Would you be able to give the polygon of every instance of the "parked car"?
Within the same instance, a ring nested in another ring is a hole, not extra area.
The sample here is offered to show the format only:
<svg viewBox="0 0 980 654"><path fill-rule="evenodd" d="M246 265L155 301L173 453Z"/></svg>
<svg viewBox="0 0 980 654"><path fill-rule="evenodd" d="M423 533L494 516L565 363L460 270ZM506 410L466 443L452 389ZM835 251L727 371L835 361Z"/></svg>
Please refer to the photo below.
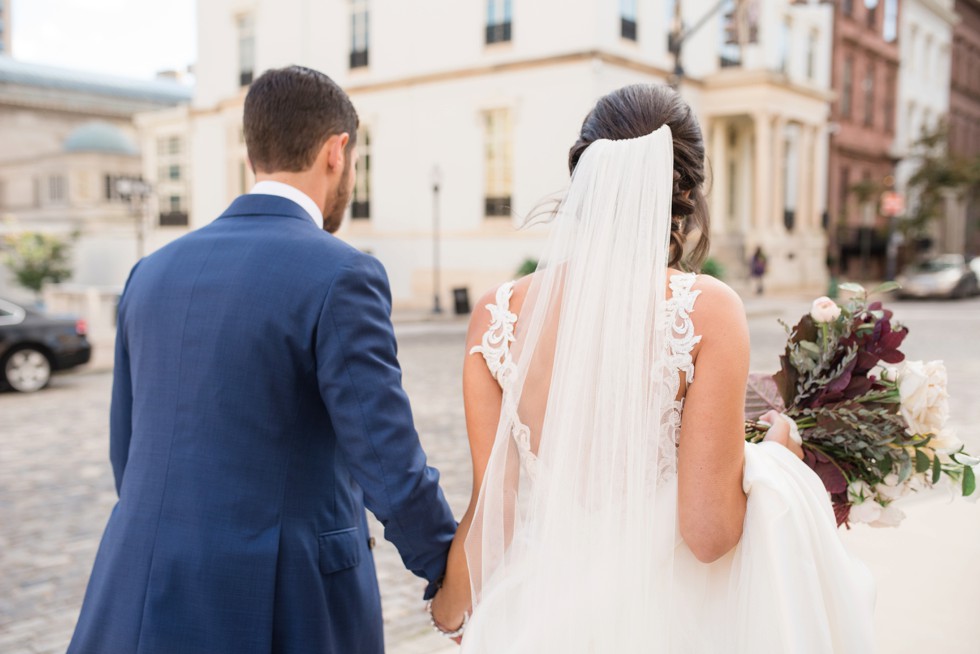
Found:
<svg viewBox="0 0 980 654"><path fill-rule="evenodd" d="M972 258L969 265L971 269L980 281L980 255Z"/></svg>
<svg viewBox="0 0 980 654"><path fill-rule="evenodd" d="M32 392L44 388L49 382L53 372L67 369L87 363L91 357L91 347L86 337L86 321L73 318L50 316L29 307L6 300L0 299L0 384L21 392Z"/></svg>
<svg viewBox="0 0 980 654"><path fill-rule="evenodd" d="M924 259L906 268L895 280L902 286L898 294L903 297L938 297L961 298L980 293L980 283L977 273L966 262L962 255L954 254L945 254Z"/></svg>

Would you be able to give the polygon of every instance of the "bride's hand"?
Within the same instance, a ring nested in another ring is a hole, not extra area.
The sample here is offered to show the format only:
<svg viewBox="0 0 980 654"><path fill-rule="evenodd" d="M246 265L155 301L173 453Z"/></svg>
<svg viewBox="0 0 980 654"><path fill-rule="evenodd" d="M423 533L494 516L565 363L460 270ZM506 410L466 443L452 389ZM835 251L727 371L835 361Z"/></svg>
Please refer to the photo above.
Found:
<svg viewBox="0 0 980 654"><path fill-rule="evenodd" d="M446 592L441 588L432 599L430 609L431 613L431 617L434 622L434 626L445 634L458 630L461 626L465 618L465 610L462 616L458 615L454 615L451 605L452 603L447 601ZM460 646L462 640L462 636L450 638Z"/></svg>
<svg viewBox="0 0 980 654"><path fill-rule="evenodd" d="M774 410L770 410L759 418L759 421L771 425L766 434L763 440L769 442L775 442L781 444L792 452L801 459L805 458L801 444L795 441L790 434L790 429L789 418Z"/></svg>

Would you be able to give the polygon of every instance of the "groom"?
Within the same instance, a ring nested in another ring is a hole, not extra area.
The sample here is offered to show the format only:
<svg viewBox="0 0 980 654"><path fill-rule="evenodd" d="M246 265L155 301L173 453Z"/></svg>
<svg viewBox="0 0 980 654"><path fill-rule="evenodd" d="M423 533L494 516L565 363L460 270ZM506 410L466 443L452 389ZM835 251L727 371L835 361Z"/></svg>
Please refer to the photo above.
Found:
<svg viewBox="0 0 980 654"><path fill-rule="evenodd" d="M265 73L253 83L244 103L244 131L249 157L258 181L250 194L237 198L217 220L140 261L132 272L120 302L111 413L110 455L119 499L106 526L69 653L84 654L211 654L289 653L382 654L381 608L365 506L380 520L407 567L432 585L441 577L456 524L419 443L401 378L390 319L390 291L380 263L331 236L341 223L355 180L357 114L348 97L330 78L316 71L294 66Z"/></svg>

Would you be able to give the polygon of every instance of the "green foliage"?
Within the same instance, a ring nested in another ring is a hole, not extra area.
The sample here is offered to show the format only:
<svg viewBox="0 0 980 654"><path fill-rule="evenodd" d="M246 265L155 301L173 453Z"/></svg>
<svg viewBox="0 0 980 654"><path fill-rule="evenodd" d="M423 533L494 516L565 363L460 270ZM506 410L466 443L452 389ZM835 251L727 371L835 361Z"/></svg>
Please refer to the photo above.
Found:
<svg viewBox="0 0 980 654"><path fill-rule="evenodd" d="M701 267L701 273L707 275L711 276L720 280L724 280L725 272L724 267L715 259L712 257L708 257L703 263Z"/></svg>
<svg viewBox="0 0 980 654"><path fill-rule="evenodd" d="M918 153L919 167L909 180L908 185L910 192L916 194L917 200L914 211L900 224L908 239L917 239L927 235L929 222L940 217L944 214L945 196L947 191L961 191L980 186L980 155L971 159L960 158L950 155L947 150L948 132L945 124L941 124L931 131L924 130L912 148Z"/></svg>
<svg viewBox="0 0 980 654"><path fill-rule="evenodd" d="M69 279L72 273L70 262L70 242L56 236L37 232L24 232L4 238L3 245L3 262L14 274L19 284L39 295L45 282L58 283Z"/></svg>
<svg viewBox="0 0 980 654"><path fill-rule="evenodd" d="M518 277L521 277L529 275L535 272L539 263L537 259L527 258L522 263L516 273Z"/></svg>

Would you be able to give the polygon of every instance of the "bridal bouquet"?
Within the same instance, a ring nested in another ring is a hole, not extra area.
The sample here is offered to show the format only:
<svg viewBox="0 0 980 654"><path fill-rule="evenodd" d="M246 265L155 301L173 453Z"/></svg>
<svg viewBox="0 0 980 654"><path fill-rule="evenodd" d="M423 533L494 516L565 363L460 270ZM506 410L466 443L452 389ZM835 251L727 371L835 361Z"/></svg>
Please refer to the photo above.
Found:
<svg viewBox="0 0 980 654"><path fill-rule="evenodd" d="M861 522L877 526L897 526L905 516L892 502L915 491L941 486L975 500L980 494L976 489L976 473L980 468L980 460L966 453L963 445L946 425L948 404L946 371L942 362L907 361L899 349L909 330L892 321L893 313L877 302L869 302L865 289L855 284L843 284L840 288L855 295L842 307L825 296L814 301L811 311L792 327L778 374L749 380L749 394L766 406L787 413L799 426L806 462L820 476L831 496L838 525ZM751 420L746 425L746 440L760 442L768 426ZM875 290L881 292L895 288L890 283Z"/></svg>

